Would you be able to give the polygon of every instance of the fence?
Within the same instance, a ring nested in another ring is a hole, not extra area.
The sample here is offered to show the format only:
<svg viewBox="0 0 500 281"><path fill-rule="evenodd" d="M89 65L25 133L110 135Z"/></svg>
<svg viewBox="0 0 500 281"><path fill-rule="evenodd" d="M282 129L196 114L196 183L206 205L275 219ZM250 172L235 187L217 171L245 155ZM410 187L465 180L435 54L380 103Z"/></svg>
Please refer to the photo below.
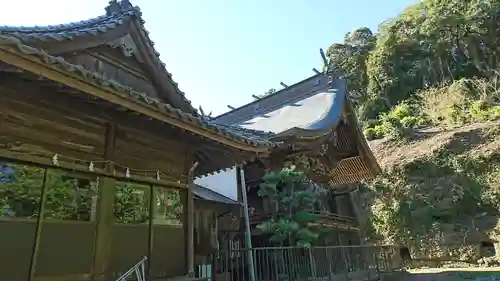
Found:
<svg viewBox="0 0 500 281"><path fill-rule="evenodd" d="M373 280L379 278L382 273L394 271L402 267L398 246L360 246L334 246L307 248L291 247L267 247L226 251L221 251L207 259L207 263L198 267L198 277L204 277L212 281L286 281L309 280ZM251 280L249 276L248 250L253 254L255 273L255 280Z"/></svg>

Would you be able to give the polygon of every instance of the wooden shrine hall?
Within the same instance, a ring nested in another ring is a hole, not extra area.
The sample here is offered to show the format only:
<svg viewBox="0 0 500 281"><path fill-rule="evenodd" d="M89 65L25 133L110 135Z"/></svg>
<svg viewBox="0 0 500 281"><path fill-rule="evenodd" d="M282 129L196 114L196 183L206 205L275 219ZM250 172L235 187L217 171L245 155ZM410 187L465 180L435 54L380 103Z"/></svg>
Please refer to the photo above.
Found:
<svg viewBox="0 0 500 281"><path fill-rule="evenodd" d="M322 225L333 229L333 241L325 242L329 245L355 245L360 243L359 228L359 201L355 192L359 181L373 179L380 169L358 125L350 99L347 95L346 82L343 77L338 77L332 68L328 72L319 73L290 86L282 84L283 89L223 114L212 119L213 123L235 130L246 132L254 130L267 132L269 141L280 142L281 146L273 149L269 155L263 155L243 166L249 203L251 208L250 223L255 241L252 246L270 246L266 238L260 237L260 231L256 226L269 218L275 210L272 203L257 195L261 179L266 172L279 170L286 166L293 165L299 170L307 173L309 179L313 180L322 190L323 206L315 212ZM243 237L244 228L239 233ZM221 173L235 173L231 171Z"/></svg>
<svg viewBox="0 0 500 281"><path fill-rule="evenodd" d="M222 202L211 203L201 197L194 203L192 182L195 177L228 168L268 153L279 144L257 136L251 136L212 123L196 111L173 80L148 36L140 10L125 0L110 2L102 16L74 23L42 27L0 27L0 245L1 281L36 280L40 281L115 280L143 258L147 257L145 272L148 279L183 276L194 271L195 205L217 212L225 212L224 208L216 209L214 205L227 204Z"/></svg>
<svg viewBox="0 0 500 281"><path fill-rule="evenodd" d="M213 174L231 173L235 182L235 166L245 170L245 181L256 181L265 170L279 169L291 161L301 169L309 172L312 179L336 187L372 177L380 170L359 130L345 88L345 81L329 71L305 81L308 88L313 84L312 90L303 91L299 85L293 92L280 92L213 119L197 112L175 82L154 48L144 24L140 10L127 0L112 0L105 9L105 15L79 22L43 27L0 27L0 262L2 266L0 281L84 281L88 280L109 281L115 280L146 256L145 273L149 280L189 275L194 271L196 224L197 211L213 212L208 216L217 217L239 208L238 203L216 198L193 185L195 178L202 179ZM307 124L279 108L306 109L310 117ZM315 112L309 103L329 101L321 112ZM281 123L274 116L287 116L288 123Z"/></svg>

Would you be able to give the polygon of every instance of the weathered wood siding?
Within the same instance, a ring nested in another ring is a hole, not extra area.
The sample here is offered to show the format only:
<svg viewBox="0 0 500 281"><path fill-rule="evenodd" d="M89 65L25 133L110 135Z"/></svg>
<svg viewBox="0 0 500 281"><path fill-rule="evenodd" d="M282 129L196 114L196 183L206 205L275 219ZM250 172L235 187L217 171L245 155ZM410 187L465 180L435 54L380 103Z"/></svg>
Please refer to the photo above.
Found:
<svg viewBox="0 0 500 281"><path fill-rule="evenodd" d="M115 153L114 157L116 162L140 170L144 170L154 171L158 170L170 178L167 179L174 181L180 180L186 177L185 172L186 162L186 146L178 141L160 137L156 134L142 131L139 128L120 126L115 148ZM155 177L155 174L149 176Z"/></svg>
<svg viewBox="0 0 500 281"><path fill-rule="evenodd" d="M116 81L123 85L128 86L139 92L146 94L151 97L158 98L155 87L152 84L147 77L146 73L144 73L140 66L132 62L127 64L124 63L133 59L133 57L129 57L127 61L119 57L118 51L110 48L101 47L96 49L87 51L83 53L79 53L64 57L70 62L81 65L90 71L99 73L107 79Z"/></svg>
<svg viewBox="0 0 500 281"><path fill-rule="evenodd" d="M120 118L118 114L97 104L88 103L64 93L46 92L39 88L25 88L18 85L0 85L0 149L7 149L20 155L35 156L50 160L56 153L60 155L60 161L68 161L72 164L80 164L75 160L68 160L64 156L87 161L93 161L96 166L103 165L105 141L106 124L113 121L118 124L116 145L113 157L118 169L130 168L138 172L148 170L149 174L140 175L155 178L156 171L160 171L164 180L170 180L177 181L185 178L187 144L173 137L174 134L165 134L169 126L157 126L149 124L145 121L132 122L135 118ZM144 129L146 124L148 129Z"/></svg>
<svg viewBox="0 0 500 281"><path fill-rule="evenodd" d="M79 159L96 161L103 160L105 125L104 121L85 113L89 105L81 104L70 105L61 103L52 95L46 95L39 89L40 92L31 91L25 88L17 86L10 87L4 84L0 86L0 136L2 148L7 148L20 154L35 156L51 159L55 153Z"/></svg>
<svg viewBox="0 0 500 281"><path fill-rule="evenodd" d="M14 82L0 83L0 151L9 153L12 158L19 156L48 160L58 153L60 162L88 165L89 161L93 161L96 167L104 164L105 137L108 124L113 122L117 123L117 129L113 161L117 163L116 169L130 168L135 174L147 170L154 174L140 175L156 178L156 171L160 171L164 180L185 181L188 167L186 158L189 143L182 141L182 136L176 138L167 125L154 124L141 116L133 116L129 113L116 111L108 104L85 100L80 96L57 91L52 85L45 87L20 84L20 79ZM45 220L42 224L41 236L35 273L35 281L55 280L60 281L86 280L91 275L96 225L95 221L83 222ZM26 281L28 276L35 236L36 220L26 219L16 219L6 220L0 219L0 264L10 265L3 269L0 275L0 281ZM186 267L185 248L185 228L177 226L154 225L152 238L151 275L157 277L183 275ZM112 233L113 238L110 268L106 279L111 281L135 264L141 257L148 254L148 223L139 225L115 225Z"/></svg>

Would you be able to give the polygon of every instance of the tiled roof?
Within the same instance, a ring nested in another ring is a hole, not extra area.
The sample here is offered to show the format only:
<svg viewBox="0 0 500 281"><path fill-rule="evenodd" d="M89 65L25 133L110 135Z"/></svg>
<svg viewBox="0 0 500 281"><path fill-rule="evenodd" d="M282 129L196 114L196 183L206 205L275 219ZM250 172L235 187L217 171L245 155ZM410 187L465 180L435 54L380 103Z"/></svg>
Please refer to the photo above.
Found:
<svg viewBox="0 0 500 281"><path fill-rule="evenodd" d="M241 127L237 125L233 125L221 124L218 123L213 121L208 121L212 124L220 128L224 128L224 129L239 135L243 136L248 139L267 139L271 138L276 135L275 134L275 133L268 131L259 130Z"/></svg>
<svg viewBox="0 0 500 281"><path fill-rule="evenodd" d="M279 134L294 128L313 133L323 134L337 128L344 106L345 98L345 80L342 78L334 78L330 86L320 90L312 95L296 101L292 103L284 104L271 111L264 112L255 116L250 119L233 124L244 128L256 130L267 130Z"/></svg>
<svg viewBox="0 0 500 281"><path fill-rule="evenodd" d="M148 44L155 56L154 62L158 68L162 70L167 78L174 88L177 93L193 115L198 115L197 110L191 105L191 101L185 97L185 93L180 90L177 83L172 78L172 74L167 71L166 66L159 58L160 53L155 50L154 43L148 36L149 32L145 28L141 13L138 7L134 7L127 1L119 1L113 0L106 9L108 14L106 15L82 21L58 25L34 27L22 27L0 26L0 35L7 35L15 37L19 39L24 43L30 45L31 42L42 41L44 42L72 40L78 37L89 36L96 36L105 33L122 25L135 18L141 22L140 26Z"/></svg>
<svg viewBox="0 0 500 281"><path fill-rule="evenodd" d="M224 126L216 124L204 119L200 116L197 116L187 113L168 104L163 103L144 94L136 91L115 81L107 79L98 73L89 71L82 66L69 63L61 57L55 57L48 54L42 50L25 45L19 38L12 36L0 35L0 48L11 48L23 54L35 57L42 61L46 64L57 67L63 71L72 73L91 83L104 87L108 87L121 94L145 105L154 108L162 113L175 118L186 121L192 124L233 140L246 143L253 146L276 147L278 144L269 140L262 134L252 130L244 130L236 129L230 126Z"/></svg>
<svg viewBox="0 0 500 281"><path fill-rule="evenodd" d="M98 35L123 24L128 19L135 14L133 10L119 14L115 14L110 16L101 16L87 20L65 24L45 26L26 27L22 26L0 26L0 34L14 36L26 43L26 42L38 40L39 41L46 41L53 40L58 41L71 40L81 36L92 35Z"/></svg>
<svg viewBox="0 0 500 281"><path fill-rule="evenodd" d="M200 185L194 184L193 183L192 188L193 194L199 198L199 199L206 200L214 202L228 204L241 205L241 203L223 195L207 188Z"/></svg>

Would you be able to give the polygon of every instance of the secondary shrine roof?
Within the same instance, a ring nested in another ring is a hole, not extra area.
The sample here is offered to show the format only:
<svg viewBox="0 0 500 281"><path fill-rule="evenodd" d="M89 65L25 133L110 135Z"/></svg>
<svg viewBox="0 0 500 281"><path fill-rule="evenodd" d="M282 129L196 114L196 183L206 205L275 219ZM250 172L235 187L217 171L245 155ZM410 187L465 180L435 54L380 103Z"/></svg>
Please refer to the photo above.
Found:
<svg viewBox="0 0 500 281"><path fill-rule="evenodd" d="M279 134L294 128L306 131L320 133L324 133L336 127L341 117L342 112L345 99L345 81L342 79L335 79L331 88L324 86L315 91L306 95L301 99L285 103L269 110L265 110L246 120L231 124L247 129L269 131L275 134Z"/></svg>
<svg viewBox="0 0 500 281"><path fill-rule="evenodd" d="M359 127L353 111L352 104L347 96L346 81L342 76L328 77L328 73L319 73L313 76L281 90L223 114L213 119L212 122L230 127L239 127L243 130L256 130L268 132L270 140L283 140L287 146L287 140L304 138L308 139L327 136L333 133L337 135L336 140L329 145L341 150L348 150L352 147L358 151L357 155L345 156L331 172L331 184L342 184L372 178L380 169Z"/></svg>

